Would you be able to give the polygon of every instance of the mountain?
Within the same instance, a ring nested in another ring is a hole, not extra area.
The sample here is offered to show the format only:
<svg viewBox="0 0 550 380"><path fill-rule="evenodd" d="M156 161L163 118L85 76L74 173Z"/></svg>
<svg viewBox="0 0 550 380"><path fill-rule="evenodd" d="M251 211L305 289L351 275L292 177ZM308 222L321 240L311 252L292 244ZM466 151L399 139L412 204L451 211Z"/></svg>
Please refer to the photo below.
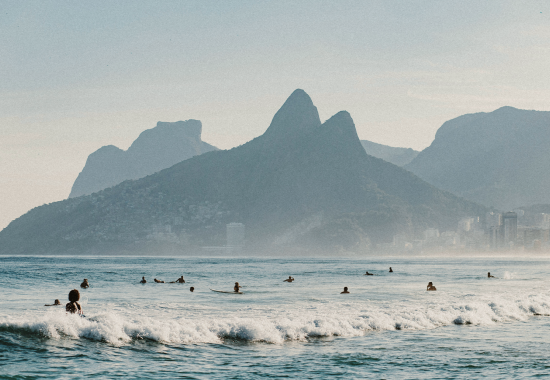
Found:
<svg viewBox="0 0 550 380"><path fill-rule="evenodd" d="M410 148L404 148L392 147L380 144L366 140L361 140L361 143L367 154L371 155L389 162L395 165L402 167L409 163L417 156L419 152Z"/></svg>
<svg viewBox="0 0 550 380"><path fill-rule="evenodd" d="M36 208L14 221L0 233L0 253L148 252L199 252L199 247L225 245L226 224L236 222L245 224L247 249L251 252L281 254L293 252L333 253L343 251L366 252L378 243L391 241L395 233L419 236L426 228L455 229L459 219L465 216L484 215L485 208L433 187L411 173L397 166L367 154L361 145L351 116L343 110L323 123L309 96L303 90L296 90L277 112L265 134L228 151L212 151L192 158L139 180L128 181L88 196L74 198Z"/></svg>
<svg viewBox="0 0 550 380"><path fill-rule="evenodd" d="M480 113L464 115L444 123L439 129L432 144L424 150L409 164L405 168L437 187L454 193L470 200L506 211L522 206L545 203L550 203L550 140L550 112L523 110L510 107L503 107L489 113Z"/></svg>
<svg viewBox="0 0 550 380"><path fill-rule="evenodd" d="M74 182L69 198L90 194L118 184L129 179L137 179L169 167L179 162L200 154L217 149L217 148L201 140L202 124L197 120L189 120L174 122L158 122L156 127L143 131L126 152L112 145L105 146L90 154L82 171Z"/></svg>

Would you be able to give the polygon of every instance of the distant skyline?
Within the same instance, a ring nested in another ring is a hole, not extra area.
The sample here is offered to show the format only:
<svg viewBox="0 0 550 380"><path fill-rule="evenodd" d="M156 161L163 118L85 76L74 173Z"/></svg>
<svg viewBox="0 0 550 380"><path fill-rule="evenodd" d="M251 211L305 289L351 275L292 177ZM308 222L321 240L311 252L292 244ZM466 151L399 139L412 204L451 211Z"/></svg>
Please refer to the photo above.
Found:
<svg viewBox="0 0 550 380"><path fill-rule="evenodd" d="M547 72L550 55L550 2L478 1L445 2L333 1L162 1L108 2L0 1L0 74L0 229L31 208L68 197L72 185L90 153L107 144L126 149L143 130L155 127L157 121L202 120L203 140L222 149L234 148L264 133L276 111L296 88L304 89L312 98L323 121L343 109L352 115L360 138L391 146L421 150L430 144L441 123L466 113L489 112L503 106L550 111L550 76Z"/></svg>

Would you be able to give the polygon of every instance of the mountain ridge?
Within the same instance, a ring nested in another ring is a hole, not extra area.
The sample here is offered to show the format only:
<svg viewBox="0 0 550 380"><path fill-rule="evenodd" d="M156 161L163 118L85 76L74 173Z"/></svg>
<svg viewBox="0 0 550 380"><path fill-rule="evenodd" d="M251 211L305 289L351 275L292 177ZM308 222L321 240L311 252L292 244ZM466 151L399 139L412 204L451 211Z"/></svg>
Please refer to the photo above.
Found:
<svg viewBox="0 0 550 380"><path fill-rule="evenodd" d="M417 237L428 227L452 228L464 216L483 215L486 208L439 190L402 168L367 154L358 137L351 115L344 110L317 126L318 113L304 96L305 91L289 98L277 113L265 134L231 150L208 152L178 163L171 167L137 180L130 180L93 194L39 207L14 221L0 233L0 252L20 253L33 252L160 252L166 249L172 252L200 252L200 247L225 245L225 224L235 222L245 223L248 252L330 252L365 252L373 249L378 243L390 241L397 232Z"/></svg>
<svg viewBox="0 0 550 380"><path fill-rule="evenodd" d="M171 122L158 122L155 128L148 129L142 132L126 151L111 145L104 146L90 154L82 171L73 184L69 198L89 194L117 184L129 179L137 179L171 166L190 157L213 150L217 148L201 140L202 126L201 121L190 119L185 121Z"/></svg>

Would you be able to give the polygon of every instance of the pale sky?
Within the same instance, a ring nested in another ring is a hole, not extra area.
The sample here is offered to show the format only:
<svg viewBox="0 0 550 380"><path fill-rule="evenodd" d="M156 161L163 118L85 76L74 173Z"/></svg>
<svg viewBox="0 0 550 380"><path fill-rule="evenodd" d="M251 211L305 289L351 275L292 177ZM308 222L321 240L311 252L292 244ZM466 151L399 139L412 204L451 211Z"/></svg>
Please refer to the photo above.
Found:
<svg viewBox="0 0 550 380"><path fill-rule="evenodd" d="M202 120L204 141L223 149L243 144L266 130L273 115L295 88L302 88L311 96L324 121L341 109L351 112L360 138L388 145L421 149L429 146L438 128L447 120L468 113L493 110L505 105L526 109L550 110L550 2L546 1L305 1L0 1L0 229L35 206L67 198L72 185L90 153L109 143L125 150L143 130L154 127L157 121Z"/></svg>

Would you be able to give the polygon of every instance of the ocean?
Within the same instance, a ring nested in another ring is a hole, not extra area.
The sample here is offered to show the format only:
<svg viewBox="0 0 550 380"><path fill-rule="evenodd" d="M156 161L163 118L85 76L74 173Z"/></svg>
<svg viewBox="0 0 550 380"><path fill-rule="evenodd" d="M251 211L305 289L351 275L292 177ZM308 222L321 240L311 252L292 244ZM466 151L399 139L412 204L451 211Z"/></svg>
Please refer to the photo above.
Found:
<svg viewBox="0 0 550 380"><path fill-rule="evenodd" d="M523 378L550 377L550 259L545 257L484 257L302 258L283 259L263 258L134 257L0 256L0 379L124 378L169 379L343 378L404 379ZM64 306L69 290L79 288L85 318L67 314L64 307L44 307L58 298ZM237 280L243 286L241 294L216 293L209 289L232 291ZM183 274L186 284L155 284L152 279L175 281ZM89 279L90 289L80 289L83 278ZM438 289L434 292L426 292L430 280ZM282 282L290 275L296 279L293 283ZM349 288L350 294L340 294L344 286ZM144 275L148 284L138 283ZM487 271L496 277L487 279ZM375 276L364 276L366 270Z"/></svg>

